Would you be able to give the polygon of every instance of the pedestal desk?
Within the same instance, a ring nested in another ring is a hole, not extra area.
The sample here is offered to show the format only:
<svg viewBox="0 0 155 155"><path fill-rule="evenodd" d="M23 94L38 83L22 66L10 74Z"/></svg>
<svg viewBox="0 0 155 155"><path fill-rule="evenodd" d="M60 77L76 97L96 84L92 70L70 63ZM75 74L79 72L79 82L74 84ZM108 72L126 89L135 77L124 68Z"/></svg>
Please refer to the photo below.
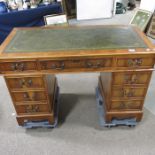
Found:
<svg viewBox="0 0 155 155"><path fill-rule="evenodd" d="M0 48L0 74L4 76L10 94L17 114L17 122L22 126L25 120L32 121L39 121L43 119L48 120L52 125L54 118L54 96L57 85L57 81L54 74L61 73L90 72L101 72L99 79L99 88L101 93L105 100L105 119L108 123L114 118L122 119L126 118L135 117L137 121L141 120L143 112L143 107L144 101L155 62L155 48L141 31L134 27L128 26L87 26L83 27L68 27L34 28L17 28L12 31Z"/></svg>

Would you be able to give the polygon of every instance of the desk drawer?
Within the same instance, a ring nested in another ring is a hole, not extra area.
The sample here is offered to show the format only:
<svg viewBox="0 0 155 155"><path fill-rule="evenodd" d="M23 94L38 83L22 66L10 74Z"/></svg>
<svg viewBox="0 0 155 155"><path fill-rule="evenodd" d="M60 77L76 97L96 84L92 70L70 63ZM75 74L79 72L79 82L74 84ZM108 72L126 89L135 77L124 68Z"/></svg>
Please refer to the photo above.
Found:
<svg viewBox="0 0 155 155"><path fill-rule="evenodd" d="M19 115L20 113L23 114L27 114L34 113L32 114L44 112L47 113L51 111L48 106L47 103L45 106L45 104L43 105L24 105L16 106L16 110Z"/></svg>
<svg viewBox="0 0 155 155"><path fill-rule="evenodd" d="M10 72L8 71L19 72L30 71L37 70L37 66L35 61L22 61L18 62L1 62L0 65L0 71L3 72Z"/></svg>
<svg viewBox="0 0 155 155"><path fill-rule="evenodd" d="M136 87L132 88L128 87L120 88L122 87L113 87L112 92L112 97L117 99L118 97L119 99L126 98L132 98L139 97L143 98L145 97L146 89L145 87Z"/></svg>
<svg viewBox="0 0 155 155"><path fill-rule="evenodd" d="M113 85L134 85L132 84L137 85L147 85L150 79L151 73L152 72L129 72L125 73L124 71L124 73L120 72L121 73L113 73Z"/></svg>
<svg viewBox="0 0 155 155"><path fill-rule="evenodd" d="M117 61L117 67L122 67L137 68L152 68L154 64L154 58L150 57L127 57L129 58L121 57L123 58L118 58Z"/></svg>
<svg viewBox="0 0 155 155"><path fill-rule="evenodd" d="M142 103L142 100L132 100L130 101L111 101L111 105L110 110L131 110L129 109L134 110L134 109L137 110L141 109L143 101Z"/></svg>
<svg viewBox="0 0 155 155"><path fill-rule="evenodd" d="M8 77L7 78L6 77L7 83L10 89L25 89L29 88L27 89L40 88L44 88L44 82L43 77L10 77L12 78Z"/></svg>
<svg viewBox="0 0 155 155"><path fill-rule="evenodd" d="M73 60L75 59L69 60L44 60L40 61L41 70L60 70L77 69L84 69L82 68L87 69L85 68L90 69L95 69L100 68L111 67L112 65L112 59L110 58L101 58L99 59L83 59L79 60L77 59Z"/></svg>
<svg viewBox="0 0 155 155"><path fill-rule="evenodd" d="M18 102L29 101L46 101L47 99L46 93L43 91L28 91L26 92L11 92L14 102Z"/></svg>

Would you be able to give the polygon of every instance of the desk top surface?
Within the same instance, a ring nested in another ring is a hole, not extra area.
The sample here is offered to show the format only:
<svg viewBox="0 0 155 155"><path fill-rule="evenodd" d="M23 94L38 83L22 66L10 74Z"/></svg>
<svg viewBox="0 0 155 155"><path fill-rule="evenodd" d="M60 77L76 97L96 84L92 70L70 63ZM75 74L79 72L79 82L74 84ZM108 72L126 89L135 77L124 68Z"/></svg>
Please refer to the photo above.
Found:
<svg viewBox="0 0 155 155"><path fill-rule="evenodd" d="M18 30L11 41L7 46L5 50L5 52L42 52L51 51L49 52L56 51L79 50L83 50L114 49L120 49L141 48L147 48L147 46L144 42L138 35L131 27L97 27L99 28L93 27L83 27L79 28L70 28L62 29L64 28L52 30L54 29L38 29L22 30Z"/></svg>
<svg viewBox="0 0 155 155"><path fill-rule="evenodd" d="M130 26L110 26L100 26L66 27L52 27L30 28L17 28L13 30L7 38L2 45L0 49L0 59L4 59L21 58L56 58L60 57L85 56L109 55L130 54L132 50L136 49L133 54L146 54L155 53L155 48L144 34L138 29L134 27Z"/></svg>

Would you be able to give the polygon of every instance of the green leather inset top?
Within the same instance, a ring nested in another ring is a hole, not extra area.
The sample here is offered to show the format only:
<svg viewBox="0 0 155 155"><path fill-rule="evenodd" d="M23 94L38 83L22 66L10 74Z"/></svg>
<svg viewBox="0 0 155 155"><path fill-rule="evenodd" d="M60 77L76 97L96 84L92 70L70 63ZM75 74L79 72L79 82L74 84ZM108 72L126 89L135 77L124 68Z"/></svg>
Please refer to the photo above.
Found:
<svg viewBox="0 0 155 155"><path fill-rule="evenodd" d="M147 48L146 44L143 41L134 30L130 27L90 27L84 28L86 27L83 27L79 28L75 28L53 29L41 29L21 30L17 30L17 32L11 41L7 46L5 50L5 52L45 52L50 51L50 52L54 51L73 50L73 51L80 50L89 50L94 49L92 50L103 49L119 49L140 48Z"/></svg>

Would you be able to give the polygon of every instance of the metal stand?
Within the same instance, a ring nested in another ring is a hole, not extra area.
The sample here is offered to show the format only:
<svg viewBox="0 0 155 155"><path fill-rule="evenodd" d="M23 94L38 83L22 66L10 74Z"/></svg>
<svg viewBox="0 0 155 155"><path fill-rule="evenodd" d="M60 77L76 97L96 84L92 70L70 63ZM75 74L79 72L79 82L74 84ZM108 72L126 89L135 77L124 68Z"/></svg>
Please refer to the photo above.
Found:
<svg viewBox="0 0 155 155"><path fill-rule="evenodd" d="M55 128L57 126L58 122L58 118L59 104L59 88L58 86L56 91L55 98L55 102L54 100L55 107L54 112L55 110L54 115L54 119L55 119L53 124L49 124L48 120L36 121L30 121L24 122L24 123L23 127L27 129L34 128L40 128L38 127L47 128Z"/></svg>
<svg viewBox="0 0 155 155"><path fill-rule="evenodd" d="M120 120L116 119L113 119L110 123L106 123L105 118L104 120L105 116L104 105L104 101L103 97L102 97L98 87L96 89L96 93L97 107L99 116L99 120L100 126L105 127L109 127L110 129L110 127L122 125L125 126L133 127L137 125L136 119L135 118L125 119Z"/></svg>

